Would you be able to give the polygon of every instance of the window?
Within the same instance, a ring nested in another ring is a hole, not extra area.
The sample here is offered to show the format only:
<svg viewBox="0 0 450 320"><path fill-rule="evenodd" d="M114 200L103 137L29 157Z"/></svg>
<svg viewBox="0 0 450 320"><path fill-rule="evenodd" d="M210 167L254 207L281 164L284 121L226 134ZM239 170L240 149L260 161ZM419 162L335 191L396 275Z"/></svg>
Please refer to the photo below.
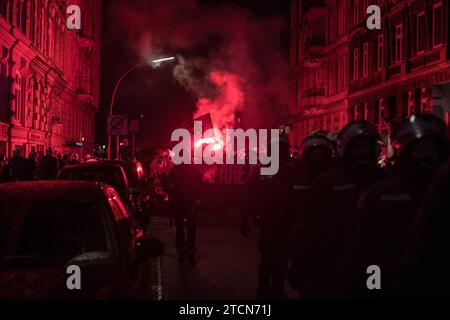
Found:
<svg viewBox="0 0 450 320"><path fill-rule="evenodd" d="M45 8L42 8L41 15L41 23L42 21L41 28L41 50L42 50L45 55L47 51L47 49L46 34L48 33L46 24L47 16Z"/></svg>
<svg viewBox="0 0 450 320"><path fill-rule="evenodd" d="M439 46L442 42L442 2L439 3L434 5L433 8L433 48Z"/></svg>
<svg viewBox="0 0 450 320"><path fill-rule="evenodd" d="M355 50L354 48L353 59L353 80L357 80L359 76L359 50L357 47Z"/></svg>
<svg viewBox="0 0 450 320"><path fill-rule="evenodd" d="M358 22L359 18L359 1L361 0L354 0L353 17L353 19L354 23Z"/></svg>
<svg viewBox="0 0 450 320"><path fill-rule="evenodd" d="M381 124L384 120L384 103L383 99L379 99L378 102L378 113L377 120L378 124Z"/></svg>
<svg viewBox="0 0 450 320"><path fill-rule="evenodd" d="M36 40L36 28L35 30L36 24L35 26L36 20L36 2L37 1L33 0L30 3L30 17L29 30L29 34L31 41L35 42Z"/></svg>
<svg viewBox="0 0 450 320"><path fill-rule="evenodd" d="M340 92L344 90L345 88L345 71L346 69L345 56L340 56L339 59L337 66L338 68L338 92Z"/></svg>
<svg viewBox="0 0 450 320"><path fill-rule="evenodd" d="M15 79L14 98L15 96L14 111L13 109L14 115L14 119L18 121L20 121L21 117L20 118L21 112L22 98L22 94L21 90L22 82L21 76L18 74L16 74Z"/></svg>
<svg viewBox="0 0 450 320"><path fill-rule="evenodd" d="M332 43L336 40L337 36L337 25L336 8L330 8L329 21L329 42Z"/></svg>
<svg viewBox="0 0 450 320"><path fill-rule="evenodd" d="M417 27L416 34L416 53L419 54L424 52L425 51L426 43L426 17L424 12L422 12L417 15L417 22L416 29Z"/></svg>
<svg viewBox="0 0 450 320"><path fill-rule="evenodd" d="M377 69L379 70L383 69L384 65L384 35L382 34L378 36L378 43L377 56L378 54L377 61Z"/></svg>
<svg viewBox="0 0 450 320"><path fill-rule="evenodd" d="M427 92L426 88L422 88L421 91L420 109L420 112L423 113L427 111L427 104L428 100L427 96Z"/></svg>
<svg viewBox="0 0 450 320"><path fill-rule="evenodd" d="M359 120L359 115L360 117L358 105L354 105L354 120Z"/></svg>
<svg viewBox="0 0 450 320"><path fill-rule="evenodd" d="M19 29L25 34L26 33L27 15L27 5L26 1L22 0L20 0L16 2L16 24Z"/></svg>
<svg viewBox="0 0 450 320"><path fill-rule="evenodd" d="M408 91L407 111L407 115L408 117L412 115L413 114L415 110L414 95L412 91Z"/></svg>
<svg viewBox="0 0 450 320"><path fill-rule="evenodd" d="M369 5L368 4L368 0L362 0L362 15L364 18L367 14L367 9Z"/></svg>
<svg viewBox="0 0 450 320"><path fill-rule="evenodd" d="M7 18L10 24L13 24L14 10L13 2L11 1L7 1Z"/></svg>
<svg viewBox="0 0 450 320"><path fill-rule="evenodd" d="M47 35L48 39L47 46L47 54L49 58L53 59L53 45L54 41L53 28L53 23L51 18L49 18L48 21L48 31Z"/></svg>
<svg viewBox="0 0 450 320"><path fill-rule="evenodd" d="M363 49L364 47L363 54L363 75L364 77L368 76L369 70L369 48L368 43L365 43Z"/></svg>
<svg viewBox="0 0 450 320"><path fill-rule="evenodd" d="M339 10L338 8L339 13L338 15L339 31L339 35L341 35L345 33L346 31L346 17L347 11L345 7L343 2L340 1L338 4Z"/></svg>
<svg viewBox="0 0 450 320"><path fill-rule="evenodd" d="M395 63L399 63L402 61L403 57L403 24L400 24L396 26L395 37L395 60L394 58Z"/></svg>
<svg viewBox="0 0 450 320"><path fill-rule="evenodd" d="M20 199L16 197L11 201L0 201L0 216L2 237L0 239L0 246L4 247L6 243L11 243L12 252L3 252L0 256L0 267L8 266L12 268L62 266L66 265L72 259L81 255L95 252L98 257L110 257L112 245L109 240L108 234L103 217L107 214L106 208L101 203L98 198L88 197L83 194L82 200L69 197L63 197L42 200L34 196ZM6 232L14 227L15 233Z"/></svg>
<svg viewBox="0 0 450 320"><path fill-rule="evenodd" d="M7 62L8 50L6 47L2 46L1 47L2 51L0 53L0 81L4 81L7 77Z"/></svg>
<svg viewBox="0 0 450 320"><path fill-rule="evenodd" d="M0 61L0 80L6 79L7 75L7 71L6 67L7 63L5 61L1 60Z"/></svg>
<svg viewBox="0 0 450 320"><path fill-rule="evenodd" d="M21 0L21 13L20 20L21 18L20 28L25 35L27 34L27 21L28 17L27 6L27 2L23 0L22 2Z"/></svg>
<svg viewBox="0 0 450 320"><path fill-rule="evenodd" d="M0 15L4 17L6 20L7 10L7 0L0 0Z"/></svg>
<svg viewBox="0 0 450 320"><path fill-rule="evenodd" d="M335 66L332 60L330 60L329 65L329 71L328 69L329 74L328 81L329 95L331 95L335 94L334 87L334 82L333 84L334 78L334 66Z"/></svg>

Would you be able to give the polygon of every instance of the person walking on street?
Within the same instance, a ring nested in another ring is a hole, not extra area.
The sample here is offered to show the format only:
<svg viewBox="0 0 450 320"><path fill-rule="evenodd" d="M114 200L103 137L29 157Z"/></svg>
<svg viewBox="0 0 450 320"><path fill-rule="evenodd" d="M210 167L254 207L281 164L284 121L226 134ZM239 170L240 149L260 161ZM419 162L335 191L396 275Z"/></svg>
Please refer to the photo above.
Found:
<svg viewBox="0 0 450 320"><path fill-rule="evenodd" d="M39 174L39 180L52 180L56 178L58 173L58 163L57 159L53 156L53 151L51 147L48 147L46 151L46 155L42 158L40 165Z"/></svg>
<svg viewBox="0 0 450 320"><path fill-rule="evenodd" d="M202 182L202 178L200 173L194 165L186 164L181 164L173 167L169 174L169 193L170 201L174 211L176 230L176 246L179 256L178 262L183 262L187 259L190 264L195 265L196 263L195 257L196 249L196 234L198 215L196 206L196 202Z"/></svg>
<svg viewBox="0 0 450 320"><path fill-rule="evenodd" d="M31 151L28 158L25 160L24 165L24 180L30 181L31 180L35 180L36 178L37 169L36 164L36 153L33 151Z"/></svg>

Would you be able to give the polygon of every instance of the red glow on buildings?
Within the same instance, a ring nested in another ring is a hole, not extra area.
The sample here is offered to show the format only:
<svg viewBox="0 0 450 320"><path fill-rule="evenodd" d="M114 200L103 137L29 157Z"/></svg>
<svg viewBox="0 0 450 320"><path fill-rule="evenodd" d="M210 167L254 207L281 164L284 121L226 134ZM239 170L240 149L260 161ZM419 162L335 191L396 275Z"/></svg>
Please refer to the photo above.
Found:
<svg viewBox="0 0 450 320"><path fill-rule="evenodd" d="M50 1L46 0L0 0L0 153L10 156L14 148L20 148L24 157L31 151L42 151L50 145L58 152L90 153L93 147L94 135L94 117L98 109L99 87L99 71L101 24L101 0ZM82 30L68 30L66 26L66 7L75 4L81 7Z"/></svg>
<svg viewBox="0 0 450 320"><path fill-rule="evenodd" d="M363 119L375 122L386 143L393 126L414 113L431 112L445 120L450 112L450 55L448 49L449 37L448 28L449 0L384 1L342 0L312 1L308 0L291 0L291 7L290 120L292 124L291 143L299 146L303 138L313 131L320 129L324 129L330 132L337 132L350 120ZM381 7L381 30L370 30L366 27L367 13L367 5L376 4Z"/></svg>

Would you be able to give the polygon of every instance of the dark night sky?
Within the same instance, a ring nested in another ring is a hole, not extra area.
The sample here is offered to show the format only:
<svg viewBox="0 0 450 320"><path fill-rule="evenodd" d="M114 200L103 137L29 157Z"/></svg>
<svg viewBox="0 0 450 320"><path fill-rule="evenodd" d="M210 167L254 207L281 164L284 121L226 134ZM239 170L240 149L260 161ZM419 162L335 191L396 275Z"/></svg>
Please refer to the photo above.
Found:
<svg viewBox="0 0 450 320"><path fill-rule="evenodd" d="M133 118L143 114L144 118L141 122L142 129L137 138L139 146L145 147L161 145L169 141L171 131L192 117L197 99L174 80L172 76L173 65L169 65L156 69L144 68L134 72L127 77L119 88L114 109L115 114L127 114ZM106 115L115 82L119 79L122 73L139 61L139 57L125 46L123 42L119 41L112 36L110 16L110 7L118 3L125 3L131 6L134 1L124 0L103 0L101 78L100 111L96 120L96 143L104 144L106 140ZM245 7L250 11L252 16L259 18L268 18L282 16L287 22L289 15L289 1L261 1L255 0L251 1L237 0L198 0L201 6L215 7L219 8L223 5ZM280 36L280 44L278 49L286 55L286 65L288 61L288 34L286 29ZM186 54L201 56L205 49L199 47ZM181 51L176 48L166 48L163 54L177 54Z"/></svg>

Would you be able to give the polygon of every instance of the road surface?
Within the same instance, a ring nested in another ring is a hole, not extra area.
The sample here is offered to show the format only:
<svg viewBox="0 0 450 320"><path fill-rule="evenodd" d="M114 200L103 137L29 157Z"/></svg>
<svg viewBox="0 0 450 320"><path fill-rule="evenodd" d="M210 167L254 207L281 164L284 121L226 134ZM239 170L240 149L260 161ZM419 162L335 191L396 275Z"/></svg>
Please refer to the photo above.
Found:
<svg viewBox="0 0 450 320"><path fill-rule="evenodd" d="M174 245L175 233L175 227L169 225L168 212L159 216L153 217L148 231L152 236L161 240L165 246L165 254L160 258L155 260L153 271L155 280L154 289L154 298L168 300L198 300L202 299L209 300L221 300L234 299L241 300L256 299L256 283L259 258L257 251L258 228L254 228L248 239L240 235L240 222L238 214L234 212L228 213L219 211L209 212L200 212L197 234L197 266L177 263L177 253ZM288 292L290 296L296 296L292 292Z"/></svg>

